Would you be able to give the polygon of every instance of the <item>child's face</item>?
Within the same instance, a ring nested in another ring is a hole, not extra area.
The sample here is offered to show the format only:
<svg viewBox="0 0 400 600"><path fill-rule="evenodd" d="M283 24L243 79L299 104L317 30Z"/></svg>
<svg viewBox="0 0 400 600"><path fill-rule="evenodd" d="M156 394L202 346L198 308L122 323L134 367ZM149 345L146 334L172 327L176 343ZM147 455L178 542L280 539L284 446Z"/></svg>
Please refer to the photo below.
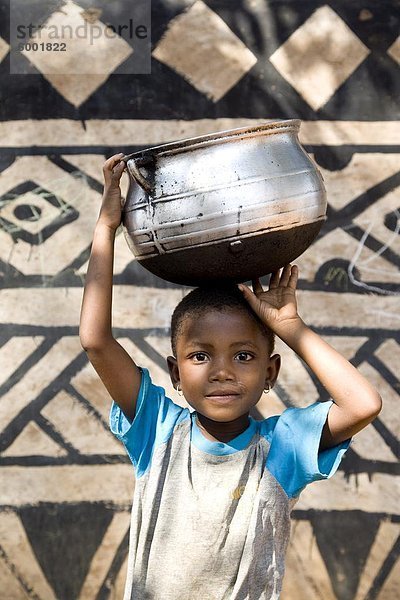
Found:
<svg viewBox="0 0 400 600"><path fill-rule="evenodd" d="M177 340L176 359L169 357L168 361L173 385L180 384L187 402L199 413L212 420L224 422L233 420L245 414L257 403L267 383L273 384L278 374L280 361L278 355L270 357L268 341L252 318L243 311L230 309L224 311L211 311L197 318L187 318L183 325L182 331Z"/></svg>

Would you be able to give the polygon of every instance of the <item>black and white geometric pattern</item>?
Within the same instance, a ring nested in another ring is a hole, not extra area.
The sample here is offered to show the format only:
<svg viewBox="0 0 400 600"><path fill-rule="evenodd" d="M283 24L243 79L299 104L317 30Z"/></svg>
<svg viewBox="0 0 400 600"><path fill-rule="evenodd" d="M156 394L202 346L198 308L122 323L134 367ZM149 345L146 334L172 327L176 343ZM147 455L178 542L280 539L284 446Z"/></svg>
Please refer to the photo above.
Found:
<svg viewBox="0 0 400 600"><path fill-rule="evenodd" d="M394 600L398 598L400 537L399 486L399 297L400 293L399 104L399 18L395 0L376 2L264 0L152 0L151 73L132 74L123 64L132 60L126 36L114 65L105 61L102 74L42 74L47 65L25 58L28 75L10 75L10 36L7 4L0 6L0 316L0 458L2 477L0 504L0 588L5 599L107 599L122 597L128 544L129 512L134 482L130 464L121 446L108 431L109 399L80 346L78 336L79 311L92 234L102 193L102 164L114 151L131 152L150 145L274 118L302 118L301 140L322 171L328 193L328 218L313 246L300 259L299 305L304 320L355 364L380 389L385 405L377 420L357 436L334 479L309 486L295 507L283 600ZM136 263L121 235L116 242L114 306L114 334L178 403L168 379L164 357L169 353L169 316L186 289L157 279ZM308 404L327 394L295 355L279 344L284 363L278 385L258 406L254 416L277 414L287 406ZM111 4L103 1L49 2L34 2L50 16L62 7L104 22L128 22L132 14L131 3L116 0Z"/></svg>

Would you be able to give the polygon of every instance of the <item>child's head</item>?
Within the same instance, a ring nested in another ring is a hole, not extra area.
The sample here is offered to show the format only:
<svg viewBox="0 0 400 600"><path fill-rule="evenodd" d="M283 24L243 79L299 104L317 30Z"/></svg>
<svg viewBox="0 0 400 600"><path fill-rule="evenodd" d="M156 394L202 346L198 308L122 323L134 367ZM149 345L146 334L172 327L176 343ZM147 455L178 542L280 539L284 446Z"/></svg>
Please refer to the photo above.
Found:
<svg viewBox="0 0 400 600"><path fill-rule="evenodd" d="M176 357L177 339L182 332L185 320L189 318L194 319L200 318L211 311L224 312L231 310L241 311L249 316L257 325L261 332L265 337L268 343L270 356L274 349L274 333L267 327L261 321L251 308L236 285L227 283L222 284L199 287L193 290L181 300L174 310L171 321L171 345L173 353Z"/></svg>
<svg viewBox="0 0 400 600"><path fill-rule="evenodd" d="M174 356L167 358L172 381L175 387L179 384L188 403L200 413L214 420L221 421L230 421L248 412L258 401L264 388L273 386L279 370L280 360L279 355L271 356L274 346L274 333L266 327L252 310L240 291L235 284L221 284L198 288L190 292L176 307L172 317L171 328L171 344Z"/></svg>

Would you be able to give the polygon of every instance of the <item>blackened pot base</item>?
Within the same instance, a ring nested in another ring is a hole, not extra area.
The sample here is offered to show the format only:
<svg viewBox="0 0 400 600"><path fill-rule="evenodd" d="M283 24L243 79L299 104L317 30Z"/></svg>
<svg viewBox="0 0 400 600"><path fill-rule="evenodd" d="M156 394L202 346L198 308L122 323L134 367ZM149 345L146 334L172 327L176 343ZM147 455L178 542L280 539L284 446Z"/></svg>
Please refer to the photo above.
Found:
<svg viewBox="0 0 400 600"><path fill-rule="evenodd" d="M213 281L229 280L239 283L263 276L277 270L292 261L303 253L317 236L324 220L320 220L309 224L296 227L285 230L270 231L262 234L241 238L235 241L222 241L214 244L191 247L146 259L138 259L139 263L150 272L163 279L173 283L190 286L198 286L207 284Z"/></svg>

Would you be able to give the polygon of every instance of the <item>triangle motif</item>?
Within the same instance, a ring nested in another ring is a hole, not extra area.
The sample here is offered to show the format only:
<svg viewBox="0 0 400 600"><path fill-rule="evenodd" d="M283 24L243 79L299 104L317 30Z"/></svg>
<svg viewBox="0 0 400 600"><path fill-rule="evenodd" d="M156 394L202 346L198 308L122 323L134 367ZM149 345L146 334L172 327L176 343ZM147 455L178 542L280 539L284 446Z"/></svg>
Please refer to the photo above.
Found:
<svg viewBox="0 0 400 600"><path fill-rule="evenodd" d="M318 512L309 516L319 550L327 569L335 595L342 600L353 600L356 594L360 578L366 563L372 545L375 539L380 523L380 517L372 514L359 511L331 511L327 512Z"/></svg>
<svg viewBox="0 0 400 600"><path fill-rule="evenodd" d="M33 551L47 580L52 587L58 600L70 600L78 597L93 558L113 517L113 511L98 503L58 504L42 503L38 506L24 508L20 509L20 517Z"/></svg>

